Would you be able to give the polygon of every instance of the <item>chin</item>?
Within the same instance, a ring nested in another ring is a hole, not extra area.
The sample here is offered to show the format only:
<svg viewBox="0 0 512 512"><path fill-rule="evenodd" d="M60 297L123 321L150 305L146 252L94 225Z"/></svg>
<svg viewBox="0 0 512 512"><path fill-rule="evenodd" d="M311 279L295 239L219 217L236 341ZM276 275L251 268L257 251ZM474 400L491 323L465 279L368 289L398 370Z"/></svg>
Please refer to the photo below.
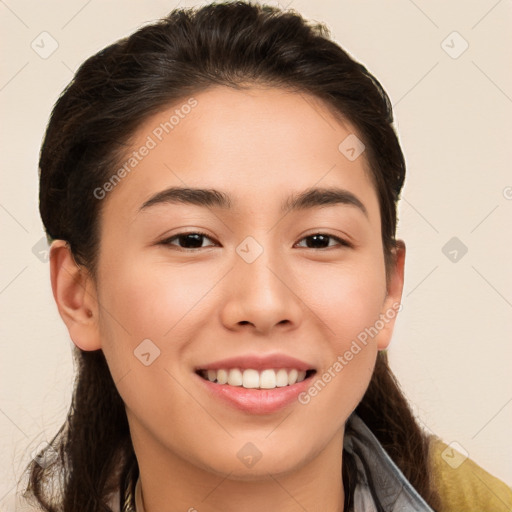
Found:
<svg viewBox="0 0 512 512"><path fill-rule="evenodd" d="M233 460L226 460L222 466L217 465L211 468L214 472L218 473L225 477L229 474L229 479L240 481L254 481L271 480L278 475L284 475L296 471L301 466L301 460L294 461L289 454L275 454L271 456L263 453L260 459L246 466L238 457L233 465Z"/></svg>

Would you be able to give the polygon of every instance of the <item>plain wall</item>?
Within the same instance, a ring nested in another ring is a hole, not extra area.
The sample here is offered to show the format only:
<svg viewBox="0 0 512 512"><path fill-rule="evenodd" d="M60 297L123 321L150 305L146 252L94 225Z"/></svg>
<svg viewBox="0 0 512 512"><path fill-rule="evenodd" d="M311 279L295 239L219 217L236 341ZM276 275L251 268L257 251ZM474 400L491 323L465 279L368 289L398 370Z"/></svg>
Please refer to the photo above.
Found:
<svg viewBox="0 0 512 512"><path fill-rule="evenodd" d="M309 18L327 23L337 41L379 79L394 103L396 124L409 169L399 211L398 236L407 243L406 276L403 304L390 350L390 362L422 423L449 443L455 442L488 471L512 485L512 379L511 375L512 351L512 176L510 165L512 154L512 3L485 1L328 1L282 0L281 5L294 8ZM43 230L38 211L38 150L52 106L82 61L104 46L167 13L178 4L174 1L73 1L19 2L0 2L2 53L0 100L2 118L0 207L1 249L0 295L2 356L0 360L0 510L13 510L15 482L39 442L50 440L64 420L70 401L73 378L71 343L53 300L42 241ZM51 51L52 37L59 46L47 59L38 54Z"/></svg>

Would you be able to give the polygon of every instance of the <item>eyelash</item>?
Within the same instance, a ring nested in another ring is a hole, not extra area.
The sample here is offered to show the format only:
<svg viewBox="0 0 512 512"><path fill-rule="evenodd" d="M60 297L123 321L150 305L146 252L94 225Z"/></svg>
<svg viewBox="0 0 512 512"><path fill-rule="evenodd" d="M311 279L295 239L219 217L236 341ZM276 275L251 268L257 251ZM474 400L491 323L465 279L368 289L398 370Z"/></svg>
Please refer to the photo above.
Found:
<svg viewBox="0 0 512 512"><path fill-rule="evenodd" d="M197 231L191 231L189 232L185 232L179 233L158 243L159 245L172 246L180 251L187 252L191 252L196 251L200 249L204 249L206 247L192 248L183 248L173 244L171 242L178 238L183 237L189 235L197 235L205 237L212 241L214 241L209 235L203 232ZM299 242L312 237L320 235L336 240L342 247L352 248L354 246L352 244L341 238L327 233L318 232L306 236L299 240ZM326 247L328 248L313 249L311 250L322 251L332 247Z"/></svg>

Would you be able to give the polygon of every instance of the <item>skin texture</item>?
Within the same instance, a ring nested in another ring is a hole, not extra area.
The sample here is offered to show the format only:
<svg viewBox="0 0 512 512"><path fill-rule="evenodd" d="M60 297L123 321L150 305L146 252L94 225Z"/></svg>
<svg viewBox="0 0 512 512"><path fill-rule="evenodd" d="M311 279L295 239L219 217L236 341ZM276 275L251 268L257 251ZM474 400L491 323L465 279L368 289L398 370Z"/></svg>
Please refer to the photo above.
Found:
<svg viewBox="0 0 512 512"><path fill-rule="evenodd" d="M194 95L197 104L102 200L100 248L96 281L75 264L64 241L53 242L51 253L52 286L59 311L75 344L84 350L103 349L117 387L125 403L136 455L139 463L145 512L184 510L213 511L338 511L344 509L341 471L344 424L368 387L378 350L388 347L395 320L391 319L306 406L296 401L273 414L251 415L206 394L193 368L219 359L246 354L284 353L308 362L320 377L351 345L358 335L401 301L405 247L400 240L387 290L378 199L367 169L365 154L351 162L337 148L354 129L334 118L325 105L309 95L262 87L239 90L218 86ZM216 188L232 196L231 210L182 204L158 204L140 211L140 206L154 194L172 186ZM312 187L342 187L357 196L367 209L367 216L354 206L341 204L285 213L279 209L287 196ZM161 122L168 120L179 104L146 120L131 140L130 152L141 147ZM181 249L178 238L166 245L159 243L181 232L207 232L200 249ZM250 265L235 250L248 235L254 238L264 250ZM151 339L161 354L147 367L133 354L143 339ZM250 468L242 464L236 453L249 441L262 453L261 459ZM350 241L348 247L331 238L317 250L305 237L320 233Z"/></svg>

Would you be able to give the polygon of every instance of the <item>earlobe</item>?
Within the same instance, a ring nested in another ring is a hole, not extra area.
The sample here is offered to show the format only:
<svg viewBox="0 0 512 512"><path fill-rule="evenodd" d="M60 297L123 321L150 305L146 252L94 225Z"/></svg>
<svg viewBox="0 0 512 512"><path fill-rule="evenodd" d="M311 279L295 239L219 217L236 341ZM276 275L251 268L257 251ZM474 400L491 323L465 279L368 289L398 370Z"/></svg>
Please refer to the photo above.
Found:
<svg viewBox="0 0 512 512"><path fill-rule="evenodd" d="M53 295L61 317L66 325L73 343L82 350L88 351L97 350L101 347L98 325L98 312L96 292L94 282L88 271L77 264L66 241L62 240L55 240L52 244L50 250L50 270Z"/></svg>
<svg viewBox="0 0 512 512"><path fill-rule="evenodd" d="M406 247L404 240L396 240L396 245L393 256L393 264L387 284L387 294L383 306L380 317L383 326L377 338L377 344L378 350L383 350L387 349L390 343L397 315L402 308L401 302L403 290Z"/></svg>

